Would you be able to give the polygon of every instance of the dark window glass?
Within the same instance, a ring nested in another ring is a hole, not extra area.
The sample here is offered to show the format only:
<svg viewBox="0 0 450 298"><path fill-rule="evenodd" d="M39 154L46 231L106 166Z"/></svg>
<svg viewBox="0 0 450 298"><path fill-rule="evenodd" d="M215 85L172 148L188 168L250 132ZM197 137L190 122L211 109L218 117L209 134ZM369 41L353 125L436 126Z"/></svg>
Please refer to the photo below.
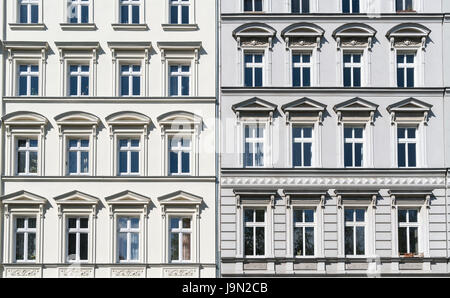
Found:
<svg viewBox="0 0 450 298"><path fill-rule="evenodd" d="M354 244L353 233L353 227L345 227L345 254L348 255L353 255Z"/></svg>
<svg viewBox="0 0 450 298"><path fill-rule="evenodd" d="M265 253L265 231L264 227L256 227L256 255L264 255Z"/></svg>
<svg viewBox="0 0 450 298"><path fill-rule="evenodd" d="M253 255L253 228L251 227L246 227L245 230L245 255Z"/></svg>

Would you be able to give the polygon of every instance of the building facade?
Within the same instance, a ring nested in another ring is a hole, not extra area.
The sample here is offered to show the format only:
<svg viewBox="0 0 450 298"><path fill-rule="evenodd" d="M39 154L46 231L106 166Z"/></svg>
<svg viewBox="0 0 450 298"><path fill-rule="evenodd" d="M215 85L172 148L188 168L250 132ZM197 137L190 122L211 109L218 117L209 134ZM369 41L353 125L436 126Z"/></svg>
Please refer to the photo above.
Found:
<svg viewBox="0 0 450 298"><path fill-rule="evenodd" d="M215 140L216 80L215 76L216 10L215 1L205 0L162 1L152 0L119 0L109 1L87 0L16 0L2 2L2 70L1 185L1 251L0 276L8 277L216 277L215 209L216 191Z"/></svg>
<svg viewBox="0 0 450 298"><path fill-rule="evenodd" d="M446 88L449 83L448 37L449 32L448 3L422 0L407 1L263 0L232 0L221 2L220 33L220 167L220 213L219 218L221 275L225 277L242 276L401 276L448 275L450 271L448 174L449 160L449 96Z"/></svg>

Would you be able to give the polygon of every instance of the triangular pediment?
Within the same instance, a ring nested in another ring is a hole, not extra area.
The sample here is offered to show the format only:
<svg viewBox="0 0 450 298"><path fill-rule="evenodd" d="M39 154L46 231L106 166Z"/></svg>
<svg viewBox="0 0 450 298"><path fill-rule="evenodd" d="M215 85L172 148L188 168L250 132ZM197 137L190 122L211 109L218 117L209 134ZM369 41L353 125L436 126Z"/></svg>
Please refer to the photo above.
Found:
<svg viewBox="0 0 450 298"><path fill-rule="evenodd" d="M159 197L158 200L159 201L161 205L200 205L203 201L204 200L200 197L183 191L176 191L178 192L171 193L167 195Z"/></svg>
<svg viewBox="0 0 450 298"><path fill-rule="evenodd" d="M303 111L307 112L322 111L326 109L326 105L320 103L309 98L305 97L300 99L299 99L289 103L282 106L282 110L285 112L299 112Z"/></svg>
<svg viewBox="0 0 450 298"><path fill-rule="evenodd" d="M388 112L422 112L429 111L432 107L432 105L416 99L414 98L409 98L402 101L396 103L387 107Z"/></svg>
<svg viewBox="0 0 450 298"><path fill-rule="evenodd" d="M252 98L237 104L233 105L232 108L234 112L272 112L276 110L277 106L278 105L276 105L264 100L257 97Z"/></svg>
<svg viewBox="0 0 450 298"><path fill-rule="evenodd" d="M350 23L341 26L336 29L333 33L333 37L371 37L375 36L375 35L377 31L373 28L365 24L359 23Z"/></svg>
<svg viewBox="0 0 450 298"><path fill-rule="evenodd" d="M42 125L46 125L48 122L47 118L39 114L34 112L24 111L18 111L5 115L2 119L5 125L36 125L40 126Z"/></svg>
<svg viewBox="0 0 450 298"><path fill-rule="evenodd" d="M400 36L409 37L424 37L428 36L431 32L431 30L424 26L419 24L413 23L406 23L395 26L387 32L386 37L390 38L391 37L396 37Z"/></svg>
<svg viewBox="0 0 450 298"><path fill-rule="evenodd" d="M323 36L324 34L324 30L320 27L314 24L310 23L297 23L292 25L291 25L286 28L281 32L281 36L284 37L314 37Z"/></svg>
<svg viewBox="0 0 450 298"><path fill-rule="evenodd" d="M14 204L31 205L35 205L45 204L47 203L47 199L45 198L29 192L23 190L21 191L16 192L0 197L0 201L4 204L8 204L10 205Z"/></svg>
<svg viewBox="0 0 450 298"><path fill-rule="evenodd" d="M365 100L358 97L349 100L341 103L335 106L334 109L336 111L375 111L378 107L379 106L375 104Z"/></svg>
<svg viewBox="0 0 450 298"><path fill-rule="evenodd" d="M105 199L109 205L145 205L150 204L151 200L150 198L136 193L128 190L106 197Z"/></svg>
<svg viewBox="0 0 450 298"><path fill-rule="evenodd" d="M270 26L266 24L262 23L249 23L240 26L233 31L233 36L237 37L242 36L254 36L271 37L275 36L276 32L276 30Z"/></svg>
<svg viewBox="0 0 450 298"><path fill-rule="evenodd" d="M106 122L110 125L146 125L150 124L151 120L149 117L143 114L137 112L127 111L122 111L124 112L120 112L112 114L107 117L106 118Z"/></svg>
<svg viewBox="0 0 450 298"><path fill-rule="evenodd" d="M57 204L64 204L83 205L94 205L98 204L99 200L98 198L75 190L56 197L53 199L55 200Z"/></svg>
<svg viewBox="0 0 450 298"><path fill-rule="evenodd" d="M100 119L96 116L86 112L74 111L72 112L67 112L59 115L55 117L55 121L56 121L58 125L97 125L100 121Z"/></svg>

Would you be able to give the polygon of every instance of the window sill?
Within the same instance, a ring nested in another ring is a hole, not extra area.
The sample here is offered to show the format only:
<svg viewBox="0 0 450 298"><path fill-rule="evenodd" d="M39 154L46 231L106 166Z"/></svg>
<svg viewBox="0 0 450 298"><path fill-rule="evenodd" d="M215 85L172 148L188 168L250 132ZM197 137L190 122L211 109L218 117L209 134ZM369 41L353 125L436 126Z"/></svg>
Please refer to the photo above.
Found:
<svg viewBox="0 0 450 298"><path fill-rule="evenodd" d="M111 25L114 30L129 31L144 31L149 29L147 25L148 24L127 24L113 23L115 24L111 24Z"/></svg>
<svg viewBox="0 0 450 298"><path fill-rule="evenodd" d="M198 25L196 24L163 24L161 25L164 31L194 31L198 30Z"/></svg>
<svg viewBox="0 0 450 298"><path fill-rule="evenodd" d="M78 31L87 30L97 30L97 28L95 24L93 23L82 23L84 24L76 23L60 23L60 26L62 30L80 30Z"/></svg>
<svg viewBox="0 0 450 298"><path fill-rule="evenodd" d="M25 24L17 23L9 23L9 26L11 30L45 30L48 28L42 23Z"/></svg>

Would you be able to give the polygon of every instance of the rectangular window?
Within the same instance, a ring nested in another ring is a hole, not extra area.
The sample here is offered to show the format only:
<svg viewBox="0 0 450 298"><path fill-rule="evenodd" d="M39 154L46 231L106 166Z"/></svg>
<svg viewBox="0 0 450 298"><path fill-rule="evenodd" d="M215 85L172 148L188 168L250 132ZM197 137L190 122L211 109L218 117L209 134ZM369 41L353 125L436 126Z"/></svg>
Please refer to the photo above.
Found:
<svg viewBox="0 0 450 298"><path fill-rule="evenodd" d="M18 8L19 12L19 23L24 24L35 24L39 22L39 4L40 0L19 0L19 4Z"/></svg>
<svg viewBox="0 0 450 298"><path fill-rule="evenodd" d="M311 66L312 68L311 59L311 53L297 53L292 55L293 81L293 87L311 87Z"/></svg>
<svg viewBox="0 0 450 298"><path fill-rule="evenodd" d="M309 1L311 0L291 0L291 12L294 13L309 13L310 11L310 5Z"/></svg>
<svg viewBox="0 0 450 298"><path fill-rule="evenodd" d="M192 230L191 225L192 217L170 217L170 258L172 262L176 262L191 261L191 254Z"/></svg>
<svg viewBox="0 0 450 298"><path fill-rule="evenodd" d="M244 82L246 87L261 87L263 84L263 54L249 53L244 55Z"/></svg>
<svg viewBox="0 0 450 298"><path fill-rule="evenodd" d="M129 217L118 217L118 235L117 237L118 241L117 245L118 249L118 256L119 262L131 262L139 260L139 244L140 226L140 222L139 218Z"/></svg>
<svg viewBox="0 0 450 298"><path fill-rule="evenodd" d="M67 232L67 254L69 262L73 262L88 261L88 246L89 228L88 224L89 220L88 218L68 218L67 225L68 225Z"/></svg>
<svg viewBox="0 0 450 298"><path fill-rule="evenodd" d="M15 225L15 259L17 262L21 262L36 261L36 218L25 218L19 217L21 218L16 218Z"/></svg>
<svg viewBox="0 0 450 298"><path fill-rule="evenodd" d="M364 128L360 127L344 127L344 155L345 167L363 167L363 157L364 135Z"/></svg>
<svg viewBox="0 0 450 298"><path fill-rule="evenodd" d="M415 84L414 80L415 76L415 54L397 54L397 86L403 88L412 88Z"/></svg>
<svg viewBox="0 0 450 298"><path fill-rule="evenodd" d="M418 255L419 221L418 219L419 213L418 209L398 209L398 241L399 251L400 255L407 255L405 254Z"/></svg>
<svg viewBox="0 0 450 298"><path fill-rule="evenodd" d="M365 217L366 211L365 209L361 209L345 208L344 212L345 216L345 254L354 256L359 255L365 255L365 231L366 221Z"/></svg>
<svg viewBox="0 0 450 298"><path fill-rule="evenodd" d="M182 137L176 136L178 137L171 137L169 140L170 147L169 148L169 157L170 155L169 161L170 163L169 168L170 170L169 175L187 175L191 174L191 158L192 146L191 137Z"/></svg>
<svg viewBox="0 0 450 298"><path fill-rule="evenodd" d="M69 65L69 96L89 96L89 76L90 74L89 69L89 65Z"/></svg>
<svg viewBox="0 0 450 298"><path fill-rule="evenodd" d="M245 137L244 142L244 167L264 167L264 151L265 129L265 124L251 124L249 125L245 125L244 130Z"/></svg>
<svg viewBox="0 0 450 298"><path fill-rule="evenodd" d="M315 227L314 218L314 209L298 209L294 211L294 256L314 256L314 231Z"/></svg>
<svg viewBox="0 0 450 298"><path fill-rule="evenodd" d="M348 53L343 55L343 63L344 61L343 69L344 83L344 87L361 87L361 81L362 59L362 55L355 53Z"/></svg>
<svg viewBox="0 0 450 298"><path fill-rule="evenodd" d="M400 127L397 129L398 147L398 167L417 167L417 127Z"/></svg>
<svg viewBox="0 0 450 298"><path fill-rule="evenodd" d="M189 24L189 18L190 0L170 0L170 23L173 24Z"/></svg>
<svg viewBox="0 0 450 298"><path fill-rule="evenodd" d="M89 14L90 0L68 0L68 12L67 10L68 15L68 19L69 23L89 23Z"/></svg>
<svg viewBox="0 0 450 298"><path fill-rule="evenodd" d="M293 146L292 150L293 154L293 167L312 167L312 157L313 135L313 128L311 127L294 126L292 129L292 138Z"/></svg>
<svg viewBox="0 0 450 298"><path fill-rule="evenodd" d="M139 24L140 22L140 18L141 0L120 0L120 23L125 24Z"/></svg>
<svg viewBox="0 0 450 298"><path fill-rule="evenodd" d="M17 175L24 175L37 174L38 160L38 141L35 139L17 139Z"/></svg>
<svg viewBox="0 0 450 298"><path fill-rule="evenodd" d="M413 0L396 0L396 10L397 12L402 11L412 11L414 10L413 5Z"/></svg>
<svg viewBox="0 0 450 298"><path fill-rule="evenodd" d="M19 68L18 79L18 96L34 96L39 95L39 65L19 65L18 70Z"/></svg>
<svg viewBox="0 0 450 298"><path fill-rule="evenodd" d="M121 92L121 96L139 96L141 93L141 65L121 65L121 72L120 76L121 88L120 86Z"/></svg>
<svg viewBox="0 0 450 298"><path fill-rule="evenodd" d="M263 10L263 0L244 0L244 11L247 12L262 12Z"/></svg>
<svg viewBox="0 0 450 298"><path fill-rule="evenodd" d="M138 175L140 171L139 169L140 151L140 139L120 139L119 142L119 175Z"/></svg>
<svg viewBox="0 0 450 298"><path fill-rule="evenodd" d="M360 0L343 0L342 5L343 14L344 13L360 13Z"/></svg>
<svg viewBox="0 0 450 298"><path fill-rule="evenodd" d="M81 175L89 173L89 139L68 139L68 171L69 175Z"/></svg>
<svg viewBox="0 0 450 298"><path fill-rule="evenodd" d="M170 75L169 73L170 88L169 92L170 96L190 96L190 78L191 74L189 65L170 65L169 67Z"/></svg>
<svg viewBox="0 0 450 298"><path fill-rule="evenodd" d="M257 209L246 208L244 211L244 240L245 256L265 256L265 214L266 213L264 209Z"/></svg>

